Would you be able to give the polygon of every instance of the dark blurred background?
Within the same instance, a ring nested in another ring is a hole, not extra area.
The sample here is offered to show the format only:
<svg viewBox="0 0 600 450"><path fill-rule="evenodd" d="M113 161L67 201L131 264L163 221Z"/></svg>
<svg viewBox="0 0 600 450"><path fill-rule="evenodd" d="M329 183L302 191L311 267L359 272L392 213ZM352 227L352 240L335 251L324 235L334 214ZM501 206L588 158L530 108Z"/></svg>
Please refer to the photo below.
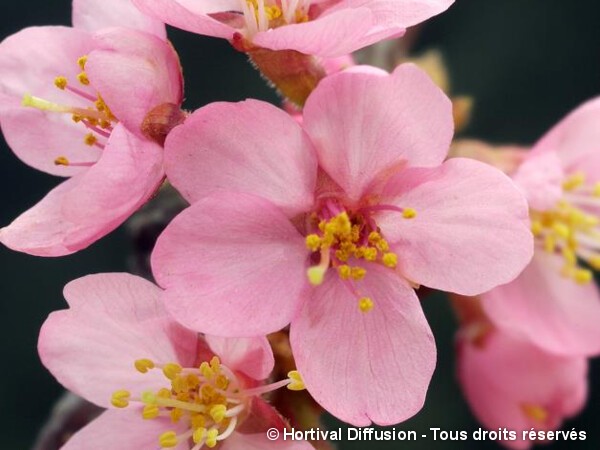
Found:
<svg viewBox="0 0 600 450"><path fill-rule="evenodd" d="M595 0L459 0L448 12L432 20L423 28L415 48L417 52L436 47L442 51L450 71L454 93L472 95L476 102L473 119L465 135L495 142L531 143L565 114L584 100L600 94L600 4ZM0 284L0 353L2 364L0 371L0 436L2 449L29 449L38 431L62 389L40 364L36 350L37 333L48 312L65 307L61 292L65 282L89 273L127 270L131 243L123 227L90 248L75 255L57 259L35 258L0 248L0 265L2 276ZM237 101L251 96L277 103L277 98L240 54L223 41L170 30L170 36L182 59L186 80L186 108L193 109L215 100ZM424 433L431 427L472 432L479 426L469 412L455 383L453 345L454 319L446 300L438 294L423 302L439 347L438 365L425 407L416 417L397 427ZM4 192L0 212L0 225L5 225L38 200L60 180L24 166L2 142L0 153L0 192ZM2 0L0 4L1 39L29 25L70 24L70 0L33 0L17 2ZM600 363L592 362L590 375L591 387L588 405L579 417L565 424L565 429L585 430L589 436L585 442L554 443L549 449L600 449ZM346 450L362 448L453 449L496 449L496 444L476 442L436 442L429 439L403 443L343 443L339 448Z"/></svg>

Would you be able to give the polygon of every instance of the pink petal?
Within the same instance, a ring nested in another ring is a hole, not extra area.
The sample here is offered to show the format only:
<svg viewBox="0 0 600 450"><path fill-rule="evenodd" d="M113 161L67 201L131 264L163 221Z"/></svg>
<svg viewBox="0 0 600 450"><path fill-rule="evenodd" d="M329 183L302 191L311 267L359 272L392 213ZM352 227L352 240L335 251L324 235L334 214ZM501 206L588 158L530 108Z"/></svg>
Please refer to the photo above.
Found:
<svg viewBox="0 0 600 450"><path fill-rule="evenodd" d="M451 103L439 88L435 86L426 74L414 65L404 64L389 75L351 71L346 71L329 77L321 82L307 101L304 111L304 126L317 148L321 165L325 170L346 192L351 199L357 201L377 178L388 176L403 165L433 166L441 163L447 154L453 130Z"/></svg>
<svg viewBox="0 0 600 450"><path fill-rule="evenodd" d="M252 43L257 46L274 50L295 50L306 54L324 57L335 57L350 53L371 43L365 37L373 27L373 20L371 12L366 8L340 10L332 13L326 13L314 20L297 24L291 24L257 33L252 39Z"/></svg>
<svg viewBox="0 0 600 450"><path fill-rule="evenodd" d="M293 216L306 211L314 204L313 193L316 184L317 162L313 147L300 126L285 112L267 103L253 100L237 103L213 103L195 112L183 125L176 128L170 133L165 144L165 169L172 184L192 203L212 193L220 191L239 191L264 197L284 210L288 215Z"/></svg>
<svg viewBox="0 0 600 450"><path fill-rule="evenodd" d="M74 27L92 32L114 27L125 27L153 34L164 40L166 39L166 29L163 23L159 21L141 13L133 4L131 0L73 0L73 15L72 19Z"/></svg>
<svg viewBox="0 0 600 450"><path fill-rule="evenodd" d="M517 431L518 441L502 441L507 447L517 449L528 449L532 442L522 440L522 431L529 431L532 427L538 430L558 430L563 420L576 414L583 408L587 394L587 360L581 357L562 357L547 353L527 342L514 339L504 333L496 332L487 336L483 346L476 346L465 340L459 341L458 376L467 400L477 418L487 429L496 430L502 428ZM548 413L547 423L537 422L524 414L523 405L537 406L546 409Z"/></svg>
<svg viewBox="0 0 600 450"><path fill-rule="evenodd" d="M391 270L370 264L365 280L355 283L361 295L371 297L375 307L366 314L359 310L357 297L333 274L329 275L322 286L316 289L292 323L290 331L291 342L298 368L311 395L329 412L344 421L359 426L369 425L372 421L381 425L395 424L411 417L421 409L435 365L436 353L433 337L414 291Z"/></svg>
<svg viewBox="0 0 600 450"><path fill-rule="evenodd" d="M127 132L122 125L118 125L113 132L99 162L85 172L66 181L54 189L35 206L21 215L8 226L0 230L0 241L12 249L39 256L60 256L76 252L88 246L117 227L151 197L158 187L163 177L162 166L162 150L158 145L148 141L142 140Z"/></svg>
<svg viewBox="0 0 600 450"><path fill-rule="evenodd" d="M390 203L399 207L416 209L416 218L404 219L399 212L387 212L376 218L377 224L381 227L383 234L399 257L398 264L399 271L407 278L417 283L434 288L466 295L476 295L499 285L513 280L530 261L533 251L533 240L529 227L528 209L525 199L509 178L497 169L474 160L454 158L435 168L409 168L394 176L383 191L381 203Z"/></svg>
<svg viewBox="0 0 600 450"><path fill-rule="evenodd" d="M135 359L148 358L158 363L178 362L189 367L195 363L197 335L174 322L166 313L159 299L160 289L144 279L128 274L98 274L84 277L71 282L65 287L64 294L69 304L69 309L52 313L41 328L38 349L43 363L64 387L101 406L109 407L112 392L122 389L130 390L135 397L147 389L156 390L169 383L160 370L153 370L145 374L138 373L134 366Z"/></svg>
<svg viewBox="0 0 600 450"><path fill-rule="evenodd" d="M531 208L538 210L546 210L554 208L563 195L562 182L563 184L564 176L560 160L555 152L547 152L541 153L533 154L522 163L512 177L512 179L523 192Z"/></svg>
<svg viewBox="0 0 600 450"><path fill-rule="evenodd" d="M206 334L205 338L213 352L220 357L222 363L223 363L232 370L242 372L255 380L263 380L269 377L274 367L274 356L270 345L266 337L234 338L225 338L207 335Z"/></svg>
<svg viewBox="0 0 600 450"><path fill-rule="evenodd" d="M57 166L54 162L57 157L64 156L71 160L76 160L84 155L94 162L99 156L99 150L84 144L84 138L87 132L83 125L74 123L70 114L47 112L20 105L25 94L30 94L59 104L86 108L90 103L71 93L57 89L53 83L56 76L66 76L73 84L77 84L76 77L81 70L77 63L78 58L90 52L94 44L91 36L84 31L63 27L37 27L25 29L5 39L0 45L0 95L2 99L0 106L0 122L4 136L9 146L22 161L31 166L48 173L63 176L70 176L84 171L78 167ZM90 90L80 87L91 94Z"/></svg>
<svg viewBox="0 0 600 450"><path fill-rule="evenodd" d="M296 441L289 439L284 442L283 437L274 441L267 440L266 433L252 434L233 433L229 438L225 439L221 445L220 450L311 450L315 448L307 441Z"/></svg>
<svg viewBox="0 0 600 450"><path fill-rule="evenodd" d="M531 152L540 153L551 151L557 152L562 161L565 173L582 172L588 176L588 181L594 182L600 180L600 128L597 124L600 120L600 96L585 103L573 111L550 130L533 148Z"/></svg>
<svg viewBox="0 0 600 450"><path fill-rule="evenodd" d="M98 91L116 117L131 131L141 136L141 125L148 112L161 104L170 103L178 105L182 102L183 90L183 81L178 57L171 45L153 35L132 30L117 29L95 35L96 49L89 54L86 70L92 84Z"/></svg>
<svg viewBox="0 0 600 450"><path fill-rule="evenodd" d="M228 2L219 1L214 8L209 5L205 2L197 2L194 6L189 2L184 2L173 0L132 0L133 3L143 12L172 26L188 31L200 34L228 39L232 39L235 29L208 16L208 13L222 11L227 11L227 9L222 9L222 5L228 5Z"/></svg>
<svg viewBox="0 0 600 450"><path fill-rule="evenodd" d="M221 193L198 201L174 219L159 238L152 255L153 272L160 285L166 289L164 296L167 306L176 319L189 328L212 335L232 337L258 336L279 330L288 324L296 311L305 282L308 253L304 240L281 211L271 203L261 198L245 194Z"/></svg>
<svg viewBox="0 0 600 450"><path fill-rule="evenodd" d="M143 419L140 411L114 411L108 410L71 437L60 450L108 450L159 449L159 436L166 431L172 431L179 432L183 431L181 425L174 425L168 420L163 419L147 420ZM189 444L183 440L174 450L189 450Z"/></svg>
<svg viewBox="0 0 600 450"><path fill-rule="evenodd" d="M551 352L568 355L583 355L590 356L600 354L600 294L594 283L581 285L560 275L563 262L561 257L546 253L540 250L535 255L531 263L515 281L495 289L483 295L482 300L485 311L497 326L507 331L518 335Z"/></svg>

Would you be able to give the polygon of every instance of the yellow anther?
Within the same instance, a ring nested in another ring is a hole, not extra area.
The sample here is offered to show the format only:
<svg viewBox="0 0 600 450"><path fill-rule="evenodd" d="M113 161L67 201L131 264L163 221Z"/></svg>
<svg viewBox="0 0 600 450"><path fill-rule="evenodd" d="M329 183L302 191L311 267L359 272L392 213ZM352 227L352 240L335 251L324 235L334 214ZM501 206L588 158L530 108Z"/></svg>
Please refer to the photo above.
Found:
<svg viewBox="0 0 600 450"><path fill-rule="evenodd" d="M166 378L173 380L181 373L183 369L182 368L179 364L175 363L167 363L163 368L163 372Z"/></svg>
<svg viewBox="0 0 600 450"><path fill-rule="evenodd" d="M382 235L381 237L380 233L374 231L370 233L368 237L368 241L373 244L377 243L378 242L382 239Z"/></svg>
<svg viewBox="0 0 600 450"><path fill-rule="evenodd" d="M311 234L306 237L306 245L308 249L312 251L316 251L320 248L322 240L321 239L317 234Z"/></svg>
<svg viewBox="0 0 600 450"><path fill-rule="evenodd" d="M288 373L288 377L290 381L290 382L287 386L288 389L294 391L301 391L305 389L305 385L301 375L300 374L297 370L293 370L289 372Z"/></svg>
<svg viewBox="0 0 600 450"><path fill-rule="evenodd" d="M54 83L57 88L61 90L63 90L67 87L68 83L68 81L66 77L62 76L59 76L54 79Z"/></svg>
<svg viewBox="0 0 600 450"><path fill-rule="evenodd" d="M352 225L348 215L346 212L342 212L334 218L335 224L337 227L337 232L341 234L347 234L351 233L352 229Z"/></svg>
<svg viewBox="0 0 600 450"><path fill-rule="evenodd" d="M130 392L125 390L118 390L112 394L111 403L114 407L119 408L126 408L129 404L129 400L131 396Z"/></svg>
<svg viewBox="0 0 600 450"><path fill-rule="evenodd" d="M361 267L352 267L351 271L351 275L352 279L357 280L361 280L365 277L367 270Z"/></svg>
<svg viewBox="0 0 600 450"><path fill-rule="evenodd" d="M85 70L86 62L87 64L88 56L86 55L84 55L77 60L77 62L79 66L82 71Z"/></svg>
<svg viewBox="0 0 600 450"><path fill-rule="evenodd" d="M398 258L396 254L391 252L389 253L385 253L382 258L382 261L385 266L390 268L394 268L397 266Z"/></svg>
<svg viewBox="0 0 600 450"><path fill-rule="evenodd" d="M344 280L346 280L350 278L352 271L351 267L345 264L343 265L338 266L338 273L340 278Z"/></svg>
<svg viewBox="0 0 600 450"><path fill-rule="evenodd" d="M82 72L76 76L78 80L81 84L86 86L90 84L89 78L85 72Z"/></svg>
<svg viewBox="0 0 600 450"><path fill-rule="evenodd" d="M378 253L376 248L368 247L367 248L363 248L363 256L365 260L370 261L375 261L377 258L377 253Z"/></svg>
<svg viewBox="0 0 600 450"><path fill-rule="evenodd" d="M407 219L411 219L415 217L416 217L417 213L415 209L411 208L404 208L402 214L403 217Z"/></svg>
<svg viewBox="0 0 600 450"><path fill-rule="evenodd" d="M598 182L594 184L593 191L593 196L598 197L600 197L600 182Z"/></svg>
<svg viewBox="0 0 600 450"><path fill-rule="evenodd" d="M313 286L317 286L323 284L324 276L326 272L327 267L317 266L313 266L307 269L307 276L310 282Z"/></svg>
<svg viewBox="0 0 600 450"><path fill-rule="evenodd" d="M181 409L175 408L171 410L170 413L171 422L175 424L179 422L182 417L183 417L184 413Z"/></svg>
<svg viewBox="0 0 600 450"><path fill-rule="evenodd" d="M566 224L558 222L553 224L552 228L555 234L559 237L563 239L567 239L570 235L570 230L569 228Z"/></svg>
<svg viewBox="0 0 600 450"><path fill-rule="evenodd" d="M149 359L139 359L134 362L134 363L136 370L137 370L141 373L146 373L150 370L154 368L155 366L154 362Z"/></svg>
<svg viewBox="0 0 600 450"><path fill-rule="evenodd" d="M583 185L585 182L585 174L583 173L577 173L567 178L563 183L563 189L567 191L572 191Z"/></svg>
<svg viewBox="0 0 600 450"><path fill-rule="evenodd" d="M376 243L375 246L378 250L382 252L386 252L389 250L389 246L388 242L384 239L382 239Z"/></svg>
<svg viewBox="0 0 600 450"><path fill-rule="evenodd" d="M84 143L89 146L92 146L96 144L98 139L97 138L94 134L90 133L87 133L84 139Z"/></svg>
<svg viewBox="0 0 600 450"><path fill-rule="evenodd" d="M173 379L171 384L172 388L172 390L176 392L177 393L185 392L188 390L188 386L186 381L183 377L178 376Z"/></svg>
<svg viewBox="0 0 600 450"><path fill-rule="evenodd" d="M205 427L206 423L206 419L204 415L202 414L196 414L191 417L191 425L193 429L196 429Z"/></svg>
<svg viewBox="0 0 600 450"><path fill-rule="evenodd" d="M373 309L374 305L373 301L368 297L363 297L359 299L359 308L363 313L367 313Z"/></svg>
<svg viewBox="0 0 600 450"><path fill-rule="evenodd" d="M212 369L215 373L219 373L221 369L221 365L220 360L217 356L215 356L211 359L210 364L210 365Z"/></svg>
<svg viewBox="0 0 600 450"><path fill-rule="evenodd" d="M198 444L203 441L206 436L207 432L206 428L202 427L200 427L195 429L193 433L192 438L195 444Z"/></svg>
<svg viewBox="0 0 600 450"><path fill-rule="evenodd" d="M159 443L161 447L166 448L172 448L177 446L178 442L177 436L175 432L171 431L170 431L163 433L159 438Z"/></svg>
<svg viewBox="0 0 600 450"><path fill-rule="evenodd" d="M225 390L228 388L229 384L229 380L225 375L221 374L215 378L215 385L218 389Z"/></svg>
<svg viewBox="0 0 600 450"><path fill-rule="evenodd" d="M75 114L73 114L72 117L73 122L78 123L82 121L82 116Z"/></svg>
<svg viewBox="0 0 600 450"><path fill-rule="evenodd" d="M265 12L267 17L269 21L277 19L282 16L282 12L280 8L279 7L274 5L275 6L266 6L265 8Z"/></svg>
<svg viewBox="0 0 600 450"><path fill-rule="evenodd" d="M215 388L208 384L204 384L201 389L201 394L203 399L210 401L212 400L216 393Z"/></svg>
<svg viewBox="0 0 600 450"><path fill-rule="evenodd" d="M157 393L156 397L157 396L159 398L170 398L171 396L171 392L169 389L165 388L161 388Z"/></svg>
<svg viewBox="0 0 600 450"><path fill-rule="evenodd" d="M152 404L150 405L145 405L143 409L142 414L143 419L148 420L154 419L155 418L159 416L160 410L158 406L159 405Z"/></svg>
<svg viewBox="0 0 600 450"><path fill-rule="evenodd" d="M203 377L208 380L212 379L215 375L213 369L211 368L209 363L205 361L201 364L199 369Z"/></svg>
<svg viewBox="0 0 600 450"><path fill-rule="evenodd" d="M225 405L220 404L214 406L210 409L209 413L211 417L214 421L215 423L219 423L223 421L224 420L226 415L227 409Z"/></svg>
<svg viewBox="0 0 600 450"><path fill-rule="evenodd" d="M55 158L54 163L56 165L65 166L69 166L69 161L66 157L62 156Z"/></svg>
<svg viewBox="0 0 600 450"><path fill-rule="evenodd" d="M574 280L579 284L586 284L592 281L593 277L593 273L590 270L586 269L576 269L573 275Z"/></svg>
<svg viewBox="0 0 600 450"><path fill-rule="evenodd" d="M547 409L541 406L537 405L524 404L521 407L524 414L529 418L537 422L546 422L549 416Z"/></svg>
<svg viewBox="0 0 600 450"><path fill-rule="evenodd" d="M219 433L218 429L214 428L212 428L207 431L205 445L210 448L214 448L217 444L217 438Z"/></svg>
<svg viewBox="0 0 600 450"><path fill-rule="evenodd" d="M531 223L531 231L533 235L537 237L538 236L542 233L543 229L543 227L542 223L538 220L533 220Z"/></svg>

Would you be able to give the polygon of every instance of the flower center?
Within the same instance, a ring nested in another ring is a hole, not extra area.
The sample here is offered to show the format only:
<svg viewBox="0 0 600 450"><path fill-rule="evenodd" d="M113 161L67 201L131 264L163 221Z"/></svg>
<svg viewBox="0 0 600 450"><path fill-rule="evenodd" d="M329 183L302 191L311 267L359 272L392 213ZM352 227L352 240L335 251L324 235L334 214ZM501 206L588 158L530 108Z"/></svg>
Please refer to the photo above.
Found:
<svg viewBox="0 0 600 450"><path fill-rule="evenodd" d="M283 387L296 391L305 389L300 374L296 371L289 372L288 379L250 389L245 389L238 377L215 356L208 362L204 362L197 368L184 368L176 363L159 365L148 359L135 360L135 368L142 374L156 368L161 369L164 375L170 383L170 387L164 387L156 391L144 391L139 398L132 398L130 391L122 390L114 392L111 401L112 405L118 408L127 408L131 400L143 404L142 415L143 419L148 420L167 417L174 424L183 424L186 430L179 434L171 430L166 431L159 436L158 440L161 448L172 448L186 441L190 441L190 449L199 450L203 445L212 448L232 434L249 406L249 401L252 397L264 394Z"/></svg>
<svg viewBox="0 0 600 450"><path fill-rule="evenodd" d="M370 215L374 212L380 210L390 210L400 212L405 219L413 219L416 215L416 211L411 208L399 208L394 206L382 205L366 207L355 213L349 213L345 210L339 211L339 206L329 202L323 209L319 215L313 215L316 223L318 220L317 232L310 234L306 237L306 246L311 252L320 253L320 262L308 269L307 274L309 281L312 285L319 285L323 282L326 271L331 267L337 271L339 277L357 298L360 311L368 312L375 306L373 301L370 297L362 296L355 283L365 278L367 271L366 264L379 264L391 269L396 269L398 258L396 253L390 251L390 246Z"/></svg>
<svg viewBox="0 0 600 450"><path fill-rule="evenodd" d="M308 13L310 6L310 0L240 0L241 8L244 18L249 39L258 32L266 31L271 28L275 28L287 24L304 22L309 20Z"/></svg>
<svg viewBox="0 0 600 450"><path fill-rule="evenodd" d="M29 94L25 94L22 101L23 106L56 113L70 114L73 121L84 125L87 131L83 138L84 143L89 146L93 146L103 149L105 145L104 139L108 138L118 120L112 113L102 98L99 94L93 95L89 93L90 82L85 71L85 66L87 62L87 56L82 56L76 62L81 70L77 77L80 87L72 86L65 76L57 76L54 81L54 85L60 90L69 92L80 101L82 99L91 105L84 107L80 107L58 104ZM57 156L54 161L55 165L72 166L91 166L96 162L82 161L69 161L65 156Z"/></svg>
<svg viewBox="0 0 600 450"><path fill-rule="evenodd" d="M598 214L600 210L600 183L591 186L585 182L585 174L578 173L567 178L563 184L563 197L557 204L554 209L543 211L532 210L530 214L532 232L538 242L546 252L563 255L564 264L560 274L582 284L589 283L593 278L592 271L580 265L579 260L583 261L592 268L596 270L600 270L600 218Z"/></svg>

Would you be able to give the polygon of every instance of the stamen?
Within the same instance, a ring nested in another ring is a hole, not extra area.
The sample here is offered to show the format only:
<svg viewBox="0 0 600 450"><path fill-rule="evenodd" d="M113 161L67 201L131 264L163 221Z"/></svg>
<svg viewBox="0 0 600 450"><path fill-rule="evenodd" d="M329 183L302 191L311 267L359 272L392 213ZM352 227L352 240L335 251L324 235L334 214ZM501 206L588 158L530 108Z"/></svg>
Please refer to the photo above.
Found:
<svg viewBox="0 0 600 450"><path fill-rule="evenodd" d="M523 412L528 418L541 423L548 421L549 414L546 408L538 405L526 404L522 404L521 408Z"/></svg>
<svg viewBox="0 0 600 450"><path fill-rule="evenodd" d="M300 374L297 370L293 370L289 372L288 373L289 383L287 386L288 389L292 391L301 391L306 389L304 382Z"/></svg>
<svg viewBox="0 0 600 450"><path fill-rule="evenodd" d="M129 400L131 396L130 392L125 390L120 390L115 392L114 392L111 399L111 404L117 408L126 408L129 404Z"/></svg>
<svg viewBox="0 0 600 450"><path fill-rule="evenodd" d="M85 72L81 72L81 73L77 75L77 78L80 83L85 86L88 86L90 83L89 79L86 73Z"/></svg>
<svg viewBox="0 0 600 450"><path fill-rule="evenodd" d="M177 434L173 431L168 431L164 433L159 437L159 442L162 448L169 448L176 447L178 443Z"/></svg>
<svg viewBox="0 0 600 450"><path fill-rule="evenodd" d="M81 70L84 71L88 59L88 55L84 55L77 60L77 63Z"/></svg>
<svg viewBox="0 0 600 450"><path fill-rule="evenodd" d="M54 161L54 164L60 166L81 167L89 167L93 166L96 162L73 162L69 161L66 157L62 156L58 156Z"/></svg>
<svg viewBox="0 0 600 450"><path fill-rule="evenodd" d="M55 78L54 83L57 88L64 91L68 84L67 78L63 76L59 76Z"/></svg>
<svg viewBox="0 0 600 450"><path fill-rule="evenodd" d="M366 313L372 310L374 306L374 304L371 298L367 297L363 297L359 299L359 308L361 312Z"/></svg>

